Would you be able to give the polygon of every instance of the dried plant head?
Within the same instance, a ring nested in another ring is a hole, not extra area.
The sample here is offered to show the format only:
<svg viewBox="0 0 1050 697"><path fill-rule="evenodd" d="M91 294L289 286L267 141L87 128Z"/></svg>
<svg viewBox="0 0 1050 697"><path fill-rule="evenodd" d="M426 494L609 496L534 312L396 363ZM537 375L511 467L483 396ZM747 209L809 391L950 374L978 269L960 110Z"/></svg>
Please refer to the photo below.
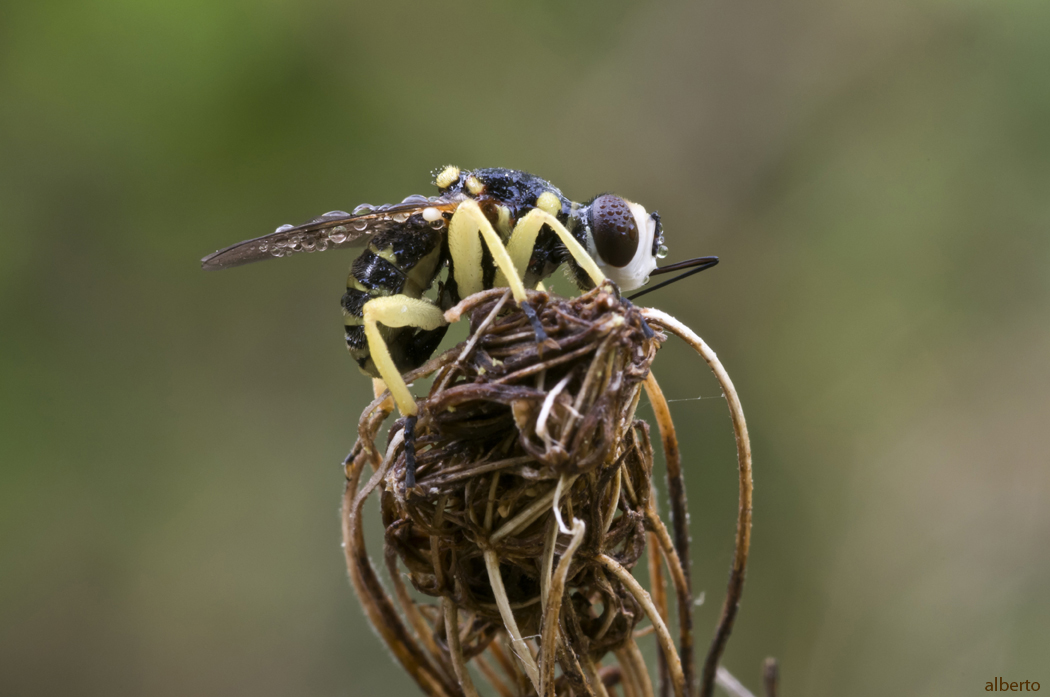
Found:
<svg viewBox="0 0 1050 697"><path fill-rule="evenodd" d="M449 320L469 318L470 338L405 377L410 381L433 375L433 386L421 400L410 444L406 444L404 419L390 428L386 448L376 446L392 405L382 394L362 414L358 441L347 461L344 531L349 572L370 621L426 694L477 695L473 679L482 675L499 695L607 695L617 682L630 697L653 695L653 685L636 640L651 631L659 642L661 694L693 694L691 603L684 490L673 425L650 368L667 329L681 336L680 325L665 315L633 306L608 285L571 300L535 291L528 296L547 338L539 344L529 317L511 302L506 288L480 292L446 313ZM653 494L653 451L648 424L634 417L643 389L653 402L671 480L673 534L663 525ZM362 508L366 497L378 491L384 529L384 555L395 597L388 596L364 547ZM750 522L750 457L747 451L746 500L743 485L738 541L745 562ZM630 573L647 551L651 587L647 592ZM669 629L667 578L672 582L678 628L677 644ZM727 637L739 595L722 624ZM737 444L747 448L741 413ZM369 464L374 472L363 488L359 480ZM407 472L414 466L414 487Z"/></svg>

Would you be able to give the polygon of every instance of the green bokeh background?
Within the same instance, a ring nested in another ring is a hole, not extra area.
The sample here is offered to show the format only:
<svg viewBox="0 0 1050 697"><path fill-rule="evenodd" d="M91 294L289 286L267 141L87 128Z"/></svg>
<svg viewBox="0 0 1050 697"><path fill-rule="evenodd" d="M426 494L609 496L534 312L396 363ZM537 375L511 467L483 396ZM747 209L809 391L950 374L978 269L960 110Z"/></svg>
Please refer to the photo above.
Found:
<svg viewBox="0 0 1050 697"><path fill-rule="evenodd" d="M755 690L761 658L781 659L784 695L977 695L995 676L1050 684L1050 9L1045 0L850 2L471 3L143 2L6 3L0 9L0 695L416 695L365 622L348 585L339 545L340 467L370 387L344 353L339 302L351 254L334 252L205 275L196 260L216 248L331 209L431 192L429 171L441 165L520 167L548 178L577 200L614 190L662 213L673 259L717 253L720 267L647 299L693 326L718 352L738 385L754 441L756 490L752 565L727 667ZM721 602L731 551L736 496L732 433L717 386L696 358L672 343L656 365L683 435L694 547L694 587L708 599L694 614L705 647Z"/></svg>

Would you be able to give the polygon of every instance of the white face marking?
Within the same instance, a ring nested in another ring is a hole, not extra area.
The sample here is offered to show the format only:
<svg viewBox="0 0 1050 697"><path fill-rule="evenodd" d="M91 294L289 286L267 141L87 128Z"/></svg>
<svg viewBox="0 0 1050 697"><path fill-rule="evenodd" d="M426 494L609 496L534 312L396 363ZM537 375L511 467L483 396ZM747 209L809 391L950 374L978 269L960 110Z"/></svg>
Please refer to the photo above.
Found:
<svg viewBox="0 0 1050 697"><path fill-rule="evenodd" d="M632 260L625 267L617 267L605 264L597 253L592 254L601 271L617 284L622 291L629 291L642 287L652 272L657 266L656 259L653 255L652 250L656 227L656 222L648 214L645 208L639 204L627 202L634 216L639 233L638 247Z"/></svg>

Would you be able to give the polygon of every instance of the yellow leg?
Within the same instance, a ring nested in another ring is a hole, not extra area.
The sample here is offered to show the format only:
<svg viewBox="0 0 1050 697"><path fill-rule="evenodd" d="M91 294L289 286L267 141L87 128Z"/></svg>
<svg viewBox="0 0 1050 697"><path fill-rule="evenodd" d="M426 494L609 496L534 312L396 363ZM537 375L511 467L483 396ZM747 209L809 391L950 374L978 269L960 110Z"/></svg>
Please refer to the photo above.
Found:
<svg viewBox="0 0 1050 697"><path fill-rule="evenodd" d="M532 210L517 223L507 244L507 251L519 276L523 278L540 229L545 224L551 227L559 237L577 263L588 274L595 286L600 285L606 279L588 252L555 217L546 211L537 208ZM498 286L503 279L497 273L496 282Z"/></svg>
<svg viewBox="0 0 1050 697"><path fill-rule="evenodd" d="M497 285L510 287L515 300L520 303L527 299L521 275L517 271L515 265L498 235L475 201L467 200L460 204L450 223L449 234L449 247L455 269L455 276L461 297L466 297L483 290L482 267L482 249L478 235L479 231L490 251L497 268Z"/></svg>
<svg viewBox="0 0 1050 697"><path fill-rule="evenodd" d="M403 295L394 295L370 299L362 309L365 332L373 362L390 391L402 415L413 416L417 414L416 402L396 367L377 325L380 323L388 327L413 327L431 331L445 324L443 314L439 308L428 301Z"/></svg>

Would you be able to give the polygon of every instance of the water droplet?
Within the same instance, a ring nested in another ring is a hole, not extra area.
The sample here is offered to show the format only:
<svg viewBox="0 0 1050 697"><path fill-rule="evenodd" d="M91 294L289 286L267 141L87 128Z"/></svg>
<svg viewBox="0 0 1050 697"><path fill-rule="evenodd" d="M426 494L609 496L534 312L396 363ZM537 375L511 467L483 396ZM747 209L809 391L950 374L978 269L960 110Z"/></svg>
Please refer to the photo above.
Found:
<svg viewBox="0 0 1050 697"><path fill-rule="evenodd" d="M394 221L399 223L403 223L409 218L409 214L405 212L395 213L391 216Z"/></svg>
<svg viewBox="0 0 1050 697"><path fill-rule="evenodd" d="M349 215L347 212L339 210L334 210L323 214L322 218L348 217Z"/></svg>
<svg viewBox="0 0 1050 697"><path fill-rule="evenodd" d="M660 245L657 250L656 257L660 259L666 258L668 254L668 248L664 245Z"/></svg>
<svg viewBox="0 0 1050 697"><path fill-rule="evenodd" d="M363 220L359 220L352 223L353 228L358 231L364 231L368 226L368 222Z"/></svg>
<svg viewBox="0 0 1050 697"><path fill-rule="evenodd" d="M347 237L345 226L337 226L330 231L329 238L332 243L338 245L345 241Z"/></svg>
<svg viewBox="0 0 1050 697"><path fill-rule="evenodd" d="M284 232L291 229L296 226L290 224L283 224L275 229L275 233Z"/></svg>
<svg viewBox="0 0 1050 697"><path fill-rule="evenodd" d="M438 220L430 221L430 225L433 229L438 230L442 229L445 225L444 219L436 219Z"/></svg>
<svg viewBox="0 0 1050 697"><path fill-rule="evenodd" d="M413 194L403 199L401 203L404 204L425 204L429 202L429 199L425 196L417 194Z"/></svg>
<svg viewBox="0 0 1050 697"><path fill-rule="evenodd" d="M268 252L268 244L265 240L258 245L258 251L264 253Z"/></svg>
<svg viewBox="0 0 1050 697"><path fill-rule="evenodd" d="M284 250L278 247L274 247L269 253L274 257L279 258L285 256Z"/></svg>
<svg viewBox="0 0 1050 697"><path fill-rule="evenodd" d="M323 252L327 250L329 242L329 238L323 237L318 239L315 245L315 251Z"/></svg>
<svg viewBox="0 0 1050 697"><path fill-rule="evenodd" d="M375 210L375 207L367 203L363 203L355 207L353 211L353 215L359 215L371 213Z"/></svg>

